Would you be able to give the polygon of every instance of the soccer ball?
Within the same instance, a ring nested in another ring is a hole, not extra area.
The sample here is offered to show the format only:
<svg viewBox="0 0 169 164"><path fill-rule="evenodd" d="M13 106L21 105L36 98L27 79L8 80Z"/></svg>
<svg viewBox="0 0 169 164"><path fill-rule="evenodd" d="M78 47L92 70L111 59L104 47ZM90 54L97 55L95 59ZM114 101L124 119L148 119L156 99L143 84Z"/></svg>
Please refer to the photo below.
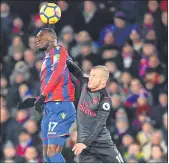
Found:
<svg viewBox="0 0 169 164"><path fill-rule="evenodd" d="M44 4L40 9L40 17L43 23L50 24L54 24L58 22L60 20L61 16L61 9L54 3L46 3L48 4Z"/></svg>

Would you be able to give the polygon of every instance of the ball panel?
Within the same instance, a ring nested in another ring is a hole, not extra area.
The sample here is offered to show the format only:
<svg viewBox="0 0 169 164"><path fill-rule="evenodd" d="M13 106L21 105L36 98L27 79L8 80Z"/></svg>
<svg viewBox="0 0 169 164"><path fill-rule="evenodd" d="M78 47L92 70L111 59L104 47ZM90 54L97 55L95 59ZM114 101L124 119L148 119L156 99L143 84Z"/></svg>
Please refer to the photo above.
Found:
<svg viewBox="0 0 169 164"><path fill-rule="evenodd" d="M46 5L45 3L40 9L40 13L43 13L45 11Z"/></svg>
<svg viewBox="0 0 169 164"><path fill-rule="evenodd" d="M53 17L49 19L49 24L54 24L58 22L60 20L56 17Z"/></svg>
<svg viewBox="0 0 169 164"><path fill-rule="evenodd" d="M57 5L53 3L48 3L47 5L51 7L54 7L54 9Z"/></svg>
<svg viewBox="0 0 169 164"><path fill-rule="evenodd" d="M41 21L44 23L48 23L48 21L44 14L40 14Z"/></svg>
<svg viewBox="0 0 169 164"><path fill-rule="evenodd" d="M55 15L55 13L54 8L48 7L47 7L45 11L45 15L48 17L53 17L51 16Z"/></svg>
<svg viewBox="0 0 169 164"><path fill-rule="evenodd" d="M61 11L59 7L56 7L55 10L55 14L60 20L61 15Z"/></svg>

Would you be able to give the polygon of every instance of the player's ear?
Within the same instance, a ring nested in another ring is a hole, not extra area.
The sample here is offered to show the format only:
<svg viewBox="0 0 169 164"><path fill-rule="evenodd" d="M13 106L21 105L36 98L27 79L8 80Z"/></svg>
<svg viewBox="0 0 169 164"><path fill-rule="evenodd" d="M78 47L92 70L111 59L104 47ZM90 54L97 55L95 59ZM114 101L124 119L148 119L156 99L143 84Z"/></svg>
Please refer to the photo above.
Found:
<svg viewBox="0 0 169 164"><path fill-rule="evenodd" d="M51 41L54 42L58 41L57 40L56 38L52 37L51 36Z"/></svg>
<svg viewBox="0 0 169 164"><path fill-rule="evenodd" d="M103 86L104 85L108 82L107 81L104 77L101 82Z"/></svg>

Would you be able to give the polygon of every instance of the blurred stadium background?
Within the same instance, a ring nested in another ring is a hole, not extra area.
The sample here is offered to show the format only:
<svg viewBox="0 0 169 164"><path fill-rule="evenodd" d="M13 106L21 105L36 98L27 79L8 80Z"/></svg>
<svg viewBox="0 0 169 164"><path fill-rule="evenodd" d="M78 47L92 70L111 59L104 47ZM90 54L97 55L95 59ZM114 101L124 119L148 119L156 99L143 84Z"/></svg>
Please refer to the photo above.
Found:
<svg viewBox="0 0 169 164"><path fill-rule="evenodd" d="M112 99L113 107L106 125L110 131L113 140L122 154L125 162L167 162L168 152L168 102L167 98L168 82L167 72L168 60L168 4L167 0L132 0L128 1L124 0L87 1L83 2L77 0L72 2L66 1L55 1L62 10L62 16L60 22L53 26L57 33L59 42L67 48L69 54L85 73L89 73L90 69L94 66L99 64L106 65L110 72L110 78L108 88ZM1 15L0 70L1 74L0 79L0 97L1 101L0 120L1 129L0 138L0 162L43 162L42 151L42 146L40 136L40 124L41 116L34 109L22 110L16 110L16 103L28 97L39 96L39 74L44 54L37 49L35 37L38 31L46 25L41 22L38 14L39 8L45 1L7 1L1 2ZM75 156L71 150L76 141L77 135L75 124L71 130L71 136L64 147L63 154L67 162L78 162L78 157Z"/></svg>

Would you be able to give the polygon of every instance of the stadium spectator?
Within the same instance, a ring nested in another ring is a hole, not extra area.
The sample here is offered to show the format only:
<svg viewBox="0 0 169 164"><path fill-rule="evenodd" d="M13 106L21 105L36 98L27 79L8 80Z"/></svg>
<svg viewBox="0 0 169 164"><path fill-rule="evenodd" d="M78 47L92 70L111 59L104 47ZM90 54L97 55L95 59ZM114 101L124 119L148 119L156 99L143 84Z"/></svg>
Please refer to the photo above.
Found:
<svg viewBox="0 0 169 164"><path fill-rule="evenodd" d="M159 4L157 0L149 0L148 3L148 13L149 11L152 15L154 19L154 24L157 37L159 38L159 34L160 35L157 31L161 30L160 29L160 25L161 19L160 21L161 14L161 10L159 8Z"/></svg>
<svg viewBox="0 0 169 164"><path fill-rule="evenodd" d="M139 116L139 115L143 113L147 115L147 116L151 116L152 110L151 111L151 107L148 103L147 100L144 96L140 96L137 100L137 104L136 113L138 118Z"/></svg>
<svg viewBox="0 0 169 164"><path fill-rule="evenodd" d="M111 31L107 31L104 37L103 44L104 46L109 45L111 45L115 43L115 39L112 32Z"/></svg>
<svg viewBox="0 0 169 164"><path fill-rule="evenodd" d="M104 63L108 61L113 62L116 64L117 68L117 69L122 70L123 68L123 61L122 57L120 53L120 48L116 46L112 45L108 45L104 47L100 50L100 55Z"/></svg>
<svg viewBox="0 0 169 164"><path fill-rule="evenodd" d="M32 142L35 143L36 143L37 147L36 148L39 153L42 153L42 149L40 136L38 126L36 121L31 119L30 119L26 121L24 125L24 127L31 136L32 138Z"/></svg>
<svg viewBox="0 0 169 164"><path fill-rule="evenodd" d="M82 71L88 75L89 75L90 71L94 65L93 65L91 61L87 59L84 59L81 64Z"/></svg>
<svg viewBox="0 0 169 164"><path fill-rule="evenodd" d="M8 51L8 55L11 56L16 52L21 52L22 54L25 48L24 44L23 43L22 38L19 36L14 36L12 41L12 45L9 47Z"/></svg>
<svg viewBox="0 0 169 164"><path fill-rule="evenodd" d="M6 100L1 94L0 99L0 103L1 101L0 106L1 108L5 107L6 109Z"/></svg>
<svg viewBox="0 0 169 164"><path fill-rule="evenodd" d="M56 2L58 3L57 4L60 8L62 12L62 18L64 19L60 19L60 20L55 28L56 33L59 33L62 29L63 27L68 25L72 27L76 33L77 33L82 30L83 30L83 23L84 25L83 21L82 12L81 14L79 7L78 9L78 5L77 7L75 2L75 4L70 4L72 3L65 0L60 0Z"/></svg>
<svg viewBox="0 0 169 164"><path fill-rule="evenodd" d="M27 163L41 163L42 161L42 157L40 157L39 158L38 153L35 147L31 146L29 146L25 151L24 156L26 160Z"/></svg>
<svg viewBox="0 0 169 164"><path fill-rule="evenodd" d="M17 104L20 99L19 95L18 88L21 83L29 81L30 77L30 74L28 69L24 62L20 61L21 62L17 62L13 71L13 72L10 77L10 88L8 89L7 100L7 106L10 111L12 107L16 107Z"/></svg>
<svg viewBox="0 0 169 164"><path fill-rule="evenodd" d="M20 99L24 99L23 100L29 97L32 97L32 92L30 88L29 89L28 85L23 83L23 84L20 85L18 89L20 97L22 98Z"/></svg>
<svg viewBox="0 0 169 164"><path fill-rule="evenodd" d="M121 99L120 100L120 95L113 95L112 97L111 95L112 106L112 110L110 111L110 115L109 115L107 123L107 127L110 131L114 130L115 127L112 125L115 124L116 112L118 112L121 108L122 110L123 105Z"/></svg>
<svg viewBox="0 0 169 164"><path fill-rule="evenodd" d="M2 58L4 58L4 57L8 50L8 44L12 43L11 42L10 37L12 33L12 23L13 19L12 15L10 11L10 6L6 3L4 2L0 4L0 10L1 14L0 12L1 22L1 37L3 41L3 45L1 41L0 45L1 47L0 49Z"/></svg>
<svg viewBox="0 0 169 164"><path fill-rule="evenodd" d="M108 18L106 17L105 13L99 10L98 9L95 1L84 1L82 16L83 16L83 21L82 28L87 30L94 41L97 41L99 37L100 30L105 26L107 22L106 22Z"/></svg>
<svg viewBox="0 0 169 164"><path fill-rule="evenodd" d="M166 70L164 65L161 65L159 59L156 55L153 55L149 57L149 60L148 65L149 65L145 74L145 81L147 81L151 83L153 83L153 85L157 85L159 87L163 85L161 84L164 84L166 77L167 73L166 75ZM149 76L146 75L151 75Z"/></svg>
<svg viewBox="0 0 169 164"><path fill-rule="evenodd" d="M93 66L95 66L101 64L101 60L100 56L97 56L94 52L93 54L92 47L92 42L90 41L86 41L88 42L85 42L81 44L80 53L75 59L76 62L80 65L82 65L82 61L86 59L87 60L92 61Z"/></svg>
<svg viewBox="0 0 169 164"><path fill-rule="evenodd" d="M133 78L138 78L139 66L141 56L135 51L133 49L132 43L128 42L126 42L123 47L121 54L123 58L123 65L124 71L126 71L130 72Z"/></svg>
<svg viewBox="0 0 169 164"><path fill-rule="evenodd" d="M168 35L168 13L169 12L166 11L162 12L161 19L161 27L160 31L161 31L158 42L158 47L160 54L160 56L159 57L162 62L166 65L167 65L168 49L168 39L164 36Z"/></svg>
<svg viewBox="0 0 169 164"><path fill-rule="evenodd" d="M142 47L143 45L143 41L141 37L140 30L137 26L137 29L136 27L132 29L130 33L130 36L129 36L131 40L133 45L133 49L140 54L141 54Z"/></svg>
<svg viewBox="0 0 169 164"><path fill-rule="evenodd" d="M151 163L164 162L168 161L166 160L168 159L164 157L164 154L162 148L158 145L153 145L151 149L151 159L147 162Z"/></svg>
<svg viewBox="0 0 169 164"><path fill-rule="evenodd" d="M92 52L96 52L96 49L93 42L92 41L91 37L87 31L83 30L81 31L78 33L77 33L75 37L76 45L73 46L70 52L71 56L75 59L80 53L81 45L84 43L88 42L92 42Z"/></svg>
<svg viewBox="0 0 169 164"><path fill-rule="evenodd" d="M17 110L16 113L16 120L20 125L24 125L25 124L28 119L29 121L30 116L29 112L25 110Z"/></svg>
<svg viewBox="0 0 169 164"><path fill-rule="evenodd" d="M24 157L24 155L26 151L27 148L31 146L33 146L31 135L25 130L23 129L19 134L18 138L19 140L19 141L16 147L16 152L18 156L23 157Z"/></svg>
<svg viewBox="0 0 169 164"><path fill-rule="evenodd" d="M152 43L147 40L144 42L144 44L142 50L142 55L141 53L142 57L140 63L140 68L139 73L140 77L143 77L144 76L146 71L148 67L149 56L150 57L152 55L157 54L156 48Z"/></svg>
<svg viewBox="0 0 169 164"><path fill-rule="evenodd" d="M60 33L59 40L61 43L62 44L63 44L66 49L70 52L73 46L75 46L74 33L73 28L70 26L64 26Z"/></svg>
<svg viewBox="0 0 169 164"><path fill-rule="evenodd" d="M24 25L23 21L20 17L16 17L16 19L15 17L13 21L13 25L12 29L13 35L20 35L18 36L23 37L24 33L23 29L23 25Z"/></svg>
<svg viewBox="0 0 169 164"><path fill-rule="evenodd" d="M126 17L124 13L125 12L117 11L114 16L114 24L108 25L103 28L101 32L100 38L101 40L105 37L104 36L108 29L109 30L113 32L113 35L115 39L115 44L118 46L122 47L123 45L127 40L129 36L130 30L131 32L132 26L130 25L128 25L128 20L127 22Z"/></svg>
<svg viewBox="0 0 169 164"><path fill-rule="evenodd" d="M141 25L141 35L143 39L145 39L147 34L149 30L155 30L154 19L151 13L145 13L144 16L143 23Z"/></svg>
<svg viewBox="0 0 169 164"><path fill-rule="evenodd" d="M21 127L14 118L11 117L7 109L8 108L1 108L0 111L1 112L0 115L0 122L2 133L1 131L2 146L2 148L7 141L11 141L14 146L16 146L18 142L18 134L21 130Z"/></svg>
<svg viewBox="0 0 169 164"><path fill-rule="evenodd" d="M132 79L130 87L130 92L131 92L126 99L125 104L126 109L127 107L126 111L131 122L135 117L136 115L136 109L138 106L137 101L140 96L145 96L143 97L147 98L148 104L151 104L151 98L149 94L146 90L141 84L140 80L138 79Z"/></svg>
<svg viewBox="0 0 169 164"><path fill-rule="evenodd" d="M38 14L34 16L32 22L32 23L29 29L29 33L32 35L36 35L40 30L41 28L45 27L45 25L40 19L40 15Z"/></svg>
<svg viewBox="0 0 169 164"><path fill-rule="evenodd" d="M151 141L153 132L153 127L151 121L152 120L145 120L147 121L143 122L142 126L142 130L137 134L137 139L141 146L144 146L142 145L146 144Z"/></svg>
<svg viewBox="0 0 169 164"><path fill-rule="evenodd" d="M22 52L18 51L17 51L13 53L13 55L8 57L8 61L7 59L4 63L4 67L5 71L4 74L8 79L9 81L9 76L11 75L13 68L14 70L15 65L17 62L22 60L23 59L23 55Z"/></svg>
<svg viewBox="0 0 169 164"><path fill-rule="evenodd" d="M166 93L161 93L159 96L159 105L153 107L152 112L153 110L151 117L153 121L154 119L155 123L155 127L158 128L162 128L163 116L168 110L168 97Z"/></svg>
<svg viewBox="0 0 169 164"><path fill-rule="evenodd" d="M122 88L122 92L124 95L124 99L128 96L129 92L129 89L130 83L132 79L132 77L130 73L128 72L124 72L126 71L122 72L121 76L119 80L120 80L119 83Z"/></svg>
<svg viewBox="0 0 169 164"><path fill-rule="evenodd" d="M141 163L146 161L144 161L144 157L143 153L142 153L140 148L138 144L137 143L134 143L130 144L128 148L128 152L124 155L126 163L127 162L129 162L130 161L131 163L131 159L137 161L137 163Z"/></svg>
<svg viewBox="0 0 169 164"><path fill-rule="evenodd" d="M112 133L112 138L115 143L116 143L117 147L119 147L122 141L123 136L129 133L130 132L128 119L126 114L124 110L122 109L120 109L120 111L119 109L117 113L116 111L116 128Z"/></svg>
<svg viewBox="0 0 169 164"><path fill-rule="evenodd" d="M108 89L108 90L111 96L116 95L120 95L122 100L123 100L124 96L123 98L124 95L123 95L121 86L119 86L116 80L112 80L109 82Z"/></svg>
<svg viewBox="0 0 169 164"><path fill-rule="evenodd" d="M132 131L134 136L136 137L139 131L140 133L142 126L144 122L150 119L146 114L147 113L139 113L141 114L137 115L136 119L134 119L131 125L132 125Z"/></svg>
<svg viewBox="0 0 169 164"><path fill-rule="evenodd" d="M161 0L160 3L160 9L163 11L168 11L168 7L167 3L168 5L168 0Z"/></svg>
<svg viewBox="0 0 169 164"><path fill-rule="evenodd" d="M29 36L28 41L28 47L35 53L39 52L38 51L38 49L36 43L36 37L34 36Z"/></svg>
<svg viewBox="0 0 169 164"><path fill-rule="evenodd" d="M0 91L0 95L2 95L3 97L7 97L6 96L8 92L8 83L7 79L3 76L1 76L0 79L0 86L1 90Z"/></svg>
<svg viewBox="0 0 169 164"><path fill-rule="evenodd" d="M7 163L8 160L12 160L12 161L20 163L25 162L26 162L24 158L22 157L17 156L16 154L16 150L14 146L11 142L12 141L7 141L6 145L5 143L3 154L4 154L4 160L3 158L2 162Z"/></svg>
<svg viewBox="0 0 169 164"><path fill-rule="evenodd" d="M117 67L115 63L110 61L106 61L108 62L105 62L105 66L108 68L110 75L109 73L110 78L117 80L119 79L121 75L121 71L117 69Z"/></svg>
<svg viewBox="0 0 169 164"><path fill-rule="evenodd" d="M126 154L127 154L128 148L131 144L135 142L133 137L129 134L127 134L122 137L122 142L120 146L120 150L123 156Z"/></svg>
<svg viewBox="0 0 169 164"><path fill-rule="evenodd" d="M30 49L26 49L24 52L24 59L25 63L28 68L31 75L30 77L33 84L34 81L36 81L38 74L38 73L35 67L35 55L34 51Z"/></svg>
<svg viewBox="0 0 169 164"><path fill-rule="evenodd" d="M9 34L8 38L12 32L11 30L12 28L12 16L10 12L10 7L7 3L3 2L5 3L1 3L1 7L0 5L1 9L1 15L0 13L1 16L2 30L4 32L7 34Z"/></svg>
<svg viewBox="0 0 169 164"><path fill-rule="evenodd" d="M167 147L165 142L161 131L159 130L156 131L155 130L152 136L152 142L151 140L152 145L160 145L163 150L163 153L166 154L167 152Z"/></svg>
<svg viewBox="0 0 169 164"><path fill-rule="evenodd" d="M120 9L125 12L127 20L131 22L132 23L140 21L146 9L147 2L145 1L128 1L128 2L124 0L120 1Z"/></svg>

